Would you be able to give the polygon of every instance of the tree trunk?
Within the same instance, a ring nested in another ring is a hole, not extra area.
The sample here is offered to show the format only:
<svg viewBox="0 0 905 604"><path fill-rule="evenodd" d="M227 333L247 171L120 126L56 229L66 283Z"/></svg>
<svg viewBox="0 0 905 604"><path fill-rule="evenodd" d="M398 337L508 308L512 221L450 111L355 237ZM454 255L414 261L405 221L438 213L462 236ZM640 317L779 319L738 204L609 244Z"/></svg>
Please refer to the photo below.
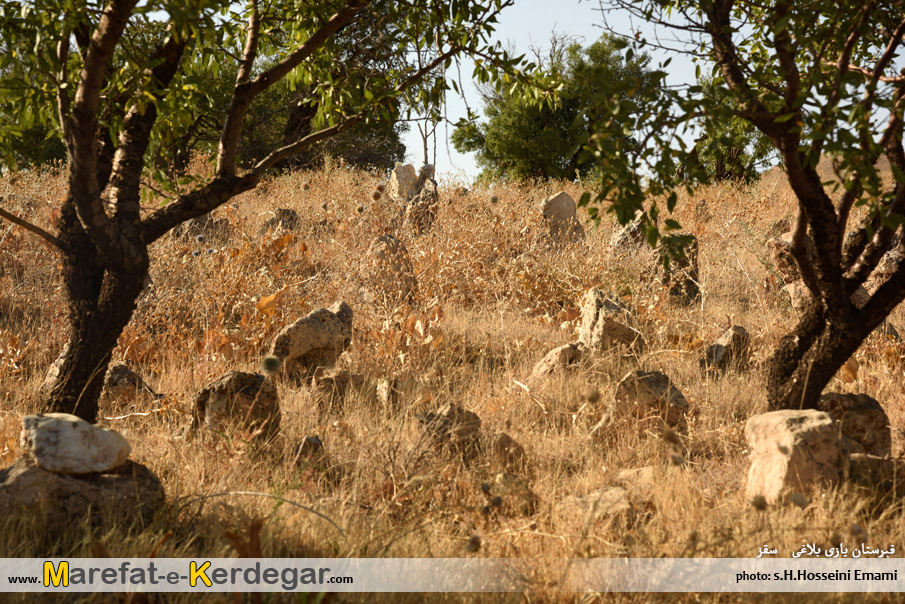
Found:
<svg viewBox="0 0 905 604"><path fill-rule="evenodd" d="M853 311L851 315L836 321L830 319L824 311L822 302L815 298L793 331L783 337L768 362L767 373L767 389L769 410L790 409L815 409L824 389L839 369L857 350L870 333L882 323L888 313L874 309L873 313L866 309Z"/></svg>
<svg viewBox="0 0 905 604"><path fill-rule="evenodd" d="M68 248L63 254L63 283L68 296L68 309L70 328L68 343L59 360L56 379L45 396L43 406L46 412L60 412L73 414L93 424L97 419L98 402L111 355L125 326L131 318L147 272L147 263L140 274L116 271L106 262L82 228L77 216L74 203L67 201L62 210L60 221L60 238Z"/></svg>

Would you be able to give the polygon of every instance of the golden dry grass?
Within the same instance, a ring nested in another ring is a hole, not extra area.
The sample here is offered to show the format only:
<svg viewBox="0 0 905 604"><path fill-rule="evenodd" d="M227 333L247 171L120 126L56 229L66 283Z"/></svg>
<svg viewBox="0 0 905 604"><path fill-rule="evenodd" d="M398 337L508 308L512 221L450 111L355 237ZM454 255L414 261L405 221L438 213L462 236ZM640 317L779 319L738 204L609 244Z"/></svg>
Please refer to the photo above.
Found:
<svg viewBox="0 0 905 604"><path fill-rule="evenodd" d="M148 556L170 531L158 556L235 556L227 532L247 533L254 517L263 519L262 555L280 557L355 556L426 557L753 557L766 542L788 556L805 542L853 541L852 525L859 525L871 543L905 545L905 529L898 506L874 504L866 494L849 490L817 497L809 507L760 512L745 504L743 491L747 462L743 423L766 406L760 364L795 320L764 247L776 221L793 216L793 195L774 172L749 189L722 184L681 199L677 218L700 239L702 301L693 307L676 307L644 273L649 264L643 254L610 248L613 225L606 222L583 243L559 249L547 247L535 203L561 188L577 199L582 191L572 182L454 193L463 183L441 182L441 209L431 234L406 241L420 284L414 301L395 309L376 293L364 263L370 242L389 229L396 212L387 199L371 199L380 177L335 166L276 177L215 212L230 222L233 235L222 241L164 238L153 247L153 290L144 296L113 357L137 369L166 400L102 401L105 418L161 409L151 414L101 422L124 433L133 445L132 457L160 476L171 508L143 532L95 532L77 525L62 539L49 543L28 518L7 517L0 521L0 556ZM300 316L343 299L355 310L353 345L340 362L365 380L338 405L320 409L306 389L281 380L282 438L269 453L257 453L240 439L184 440L193 392L229 369L256 370L275 332ZM36 411L38 385L64 340L65 310L53 250L23 230L3 225L0 236L0 458L3 466L16 457L21 416ZM527 449L526 477L541 503L534 516L504 511L487 514L481 486L501 469L486 454L467 464L426 444L414 415L452 400L480 415L486 436L504 430ZM640 313L648 348L638 360L602 356L530 393L518 386L548 349L575 339L580 298L592 286L607 288ZM665 371L684 392L692 408L684 462L677 465L666 442L627 427L598 438L590 434L623 375L634 368ZM654 466L654 482L634 490L638 519L631 525L584 526L563 521L556 511L563 498L612 485L621 469ZM862 367L854 384L834 379L829 390L868 393L882 402L896 428L905 420L900 349L874 337L857 353ZM65 176L47 169L0 179L5 205L45 228L65 189ZM697 366L704 349L732 323L746 327L753 337L756 363L752 371L705 379ZM596 601L598 597L556 593L544 576L530 594L430 596L443 601ZM259 227L275 207L297 209L304 225L289 239L259 235ZM198 494L260 490L315 508L344 528L345 537L317 515L261 497L225 496L189 504ZM608 596L619 601L749 601L754 595ZM315 433L326 443L326 461L294 464L294 446ZM374 392L378 379L397 378L405 393L399 406L385 409ZM420 601L422 596L328 596L324 601ZM271 316L255 308L258 300L285 291ZM772 595L770 601L809 601L812 597ZM200 599L183 593L160 601L194 602ZM482 540L477 553L465 548L474 534ZM893 454L902 454L902 441L896 429ZM834 601L863 601L863 596L837 596ZM309 601L275 594L270 601ZM900 308L891 320L904 327ZM233 601L222 594L203 601Z"/></svg>

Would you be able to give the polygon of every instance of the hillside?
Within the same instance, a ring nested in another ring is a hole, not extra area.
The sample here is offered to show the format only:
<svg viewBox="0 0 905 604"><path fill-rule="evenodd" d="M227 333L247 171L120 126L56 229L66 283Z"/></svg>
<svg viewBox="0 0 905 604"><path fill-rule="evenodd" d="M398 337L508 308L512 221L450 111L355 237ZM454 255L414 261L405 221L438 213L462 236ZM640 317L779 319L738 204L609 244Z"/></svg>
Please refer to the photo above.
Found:
<svg viewBox="0 0 905 604"><path fill-rule="evenodd" d="M381 177L332 166L317 172L299 172L273 178L214 214L230 225L224 238L165 237L153 247L150 287L112 358L133 368L164 397L106 398L101 401L102 424L122 432L134 446L131 457L161 477L170 508L139 534L93 533L78 525L58 540L37 538L33 518L16 516L0 519L0 557L33 557L55 550L70 555L148 556L159 545L158 557L237 555L228 532L247 535L253 518L263 518L262 554L274 557L388 556L393 557L754 557L765 543L789 553L808 543L867 540L877 544L905 544L905 524L854 488L816 498L804 509L756 510L744 501L748 459L744 431L747 418L766 409L761 364L796 319L764 244L794 212L793 197L777 172L746 189L722 184L679 199L678 220L699 239L701 301L688 307L674 303L651 275L653 262L647 250L609 245L616 227L609 217L580 244L549 246L536 204L562 188L577 200L582 192L573 182L459 192L466 183L440 182L440 212L430 233L416 238L402 233L419 285L412 301L396 308L368 267L368 249L377 237L391 230L398 209L386 194L373 198ZM362 376L339 401L320 400L306 385L277 379L282 416L281 437L265 452L258 451L241 437L188 438L193 394L228 370L256 371L275 334L298 318L343 300L354 310L353 340L338 365ZM34 412L43 375L64 343L65 310L53 250L28 233L3 223L0 230L0 468L16 459L22 416ZM602 288L636 311L647 348L637 357L599 355L536 386L527 382L533 367L551 348L576 340L581 299L591 287ZM593 430L611 403L618 380L635 368L666 373L689 401L688 434L665 439L628 421L606 430ZM905 422L902 346L875 334L857 354L860 368L855 379L834 379L829 390L870 394L883 404L895 428ZM49 170L0 178L4 207L47 229L66 186L64 174ZM482 452L467 461L431 444L416 417L455 402L481 418ZM537 497L527 510L517 489L501 495L502 506L491 502L481 487L507 468L492 452L491 440L502 431L523 446L526 454L517 474ZM751 369L704 375L698 364L706 349L731 325L743 325L753 337ZM567 498L617 484L626 486L632 510L597 522L564 511ZM261 235L260 227L277 207L298 211L301 225L291 232ZM313 508L343 528L344 536L318 515L264 497L228 495L197 501L200 495L237 491L269 493ZM579 600L557 592L540 576L532 600ZM315 434L324 443L323 457L298 457L299 444ZM421 596L348 597L329 601L421 601ZM385 404L376 394L383 379L395 384L398 399ZM173 593L166 602L197 602L199 597ZM904 453L898 428L893 434L893 456ZM687 594L676 601L734 599ZM901 307L890 318L901 329L905 324ZM648 601L626 594L615 601ZM449 595L437 600L483 599ZM514 593L506 601L525 601Z"/></svg>

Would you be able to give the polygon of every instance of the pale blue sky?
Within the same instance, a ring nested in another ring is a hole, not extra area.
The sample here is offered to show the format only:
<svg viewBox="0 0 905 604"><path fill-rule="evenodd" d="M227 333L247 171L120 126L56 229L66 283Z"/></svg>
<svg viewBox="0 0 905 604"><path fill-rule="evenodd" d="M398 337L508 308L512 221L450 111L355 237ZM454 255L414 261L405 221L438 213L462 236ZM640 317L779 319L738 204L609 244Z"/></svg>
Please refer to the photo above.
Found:
<svg viewBox="0 0 905 604"><path fill-rule="evenodd" d="M502 11L496 32L497 38L505 45L510 41L518 54L527 53L530 45L546 48L552 31L579 38L580 43L590 44L603 33L603 21L597 0L515 0L515 5ZM473 154L459 154L448 140L452 127L441 124L438 131L436 164L438 176L461 173L470 181L480 172ZM688 57L672 55L674 59L668 68L670 84L690 83L694 81L694 66ZM414 124L404 140L407 148L407 160L419 166L423 156L422 140ZM481 103L473 84L466 83L471 74L471 64L463 63L462 75L467 101L472 110L480 113ZM451 91L447 108L447 118L453 122L466 115L465 103ZM627 19L611 13L609 17L610 25L627 34L631 33L631 25ZM648 48L656 66L668 57L667 53ZM429 146L429 154L433 155L433 142Z"/></svg>

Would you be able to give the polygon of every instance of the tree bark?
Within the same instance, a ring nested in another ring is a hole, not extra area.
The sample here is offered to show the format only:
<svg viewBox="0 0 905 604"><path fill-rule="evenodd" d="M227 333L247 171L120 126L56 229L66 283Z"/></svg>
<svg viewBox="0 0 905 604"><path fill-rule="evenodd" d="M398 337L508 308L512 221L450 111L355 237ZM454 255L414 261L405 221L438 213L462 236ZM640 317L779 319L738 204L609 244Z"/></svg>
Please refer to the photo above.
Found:
<svg viewBox="0 0 905 604"><path fill-rule="evenodd" d="M70 330L67 346L59 360L58 374L44 401L44 411L70 413L92 423L97 420L98 402L111 354L123 329L132 316L147 273L147 261L138 271L128 272L115 268L108 263L85 232L80 224L74 202L70 198L63 206L60 218L60 238L64 244L62 278L67 293Z"/></svg>

